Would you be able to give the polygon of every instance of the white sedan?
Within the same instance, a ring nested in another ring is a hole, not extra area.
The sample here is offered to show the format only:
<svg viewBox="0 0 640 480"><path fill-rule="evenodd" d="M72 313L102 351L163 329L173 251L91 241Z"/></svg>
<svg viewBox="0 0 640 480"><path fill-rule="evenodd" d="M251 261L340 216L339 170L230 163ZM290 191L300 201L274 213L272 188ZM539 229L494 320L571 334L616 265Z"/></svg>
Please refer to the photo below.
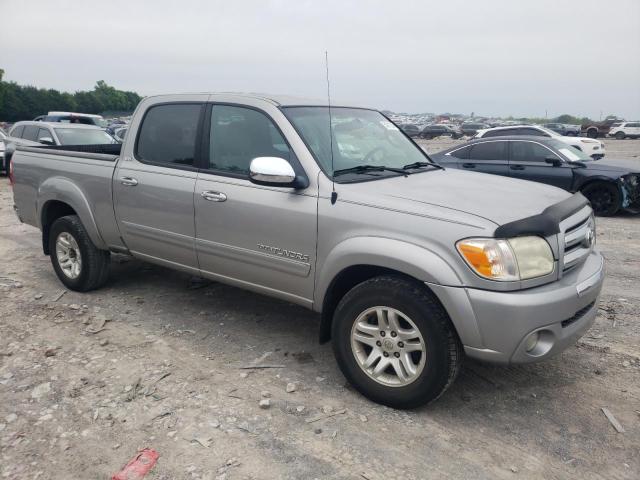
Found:
<svg viewBox="0 0 640 480"><path fill-rule="evenodd" d="M544 127L536 125L518 125L512 126L498 127L480 130L477 133L474 138L483 138L512 135L538 136L551 137L574 147L595 159L601 158L605 156L605 146L603 142L595 139L579 137L564 136Z"/></svg>

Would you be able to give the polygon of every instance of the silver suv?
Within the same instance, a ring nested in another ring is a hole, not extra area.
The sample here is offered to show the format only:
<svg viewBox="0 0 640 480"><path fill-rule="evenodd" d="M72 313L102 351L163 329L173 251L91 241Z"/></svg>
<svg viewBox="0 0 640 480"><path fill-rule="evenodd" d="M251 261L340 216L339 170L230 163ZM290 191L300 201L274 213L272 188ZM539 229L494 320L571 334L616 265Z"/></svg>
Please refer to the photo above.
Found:
<svg viewBox="0 0 640 480"><path fill-rule="evenodd" d="M62 149L18 147L12 158L15 205L21 220L42 229L44 250L63 285L85 292L107 282L110 252L116 252L296 303L320 313L320 341L332 340L339 367L358 390L375 401L398 408L414 407L438 398L455 379L464 356L507 364L541 361L571 345L594 321L604 273L602 256L594 249L596 223L585 197L542 184L444 168L435 163L415 143L377 110L327 105L321 101L233 94L197 94L148 97L138 106L118 155L112 145Z"/></svg>

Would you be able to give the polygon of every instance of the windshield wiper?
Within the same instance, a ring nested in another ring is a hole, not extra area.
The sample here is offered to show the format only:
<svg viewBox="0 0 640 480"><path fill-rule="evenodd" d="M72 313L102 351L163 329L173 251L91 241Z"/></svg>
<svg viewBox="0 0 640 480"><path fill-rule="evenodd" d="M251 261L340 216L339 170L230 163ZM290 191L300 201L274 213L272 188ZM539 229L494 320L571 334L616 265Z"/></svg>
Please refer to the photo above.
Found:
<svg viewBox="0 0 640 480"><path fill-rule="evenodd" d="M434 163L420 161L405 165L402 167L404 171L405 170L420 168L427 167L442 168L444 168L439 165Z"/></svg>
<svg viewBox="0 0 640 480"><path fill-rule="evenodd" d="M401 174L407 176L409 173L402 169L383 166L369 165L359 165L354 167L336 170L333 174L334 177L345 174L353 173L357 174L378 171L389 171Z"/></svg>

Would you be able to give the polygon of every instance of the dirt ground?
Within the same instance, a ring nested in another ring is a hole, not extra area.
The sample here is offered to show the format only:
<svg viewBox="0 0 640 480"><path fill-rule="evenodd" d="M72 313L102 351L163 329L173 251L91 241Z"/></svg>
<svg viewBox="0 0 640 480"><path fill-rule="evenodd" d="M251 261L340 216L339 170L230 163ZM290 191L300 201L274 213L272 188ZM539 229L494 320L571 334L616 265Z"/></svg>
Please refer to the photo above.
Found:
<svg viewBox="0 0 640 480"><path fill-rule="evenodd" d="M0 479L109 479L144 447L156 449L161 458L146 479L420 479L427 478L478 479L640 479L640 282L640 217L626 214L598 221L598 245L607 258L607 277L596 325L574 346L547 363L506 368L468 361L454 386L434 404L414 411L397 411L368 402L348 386L338 370L329 345L317 344L318 317L302 308L215 283L200 282L185 275L123 257L114 257L108 286L86 295L63 290L42 250L38 230L19 224L12 211L12 193L5 179L0 179ZM640 140L607 141L608 157L640 158ZM437 140L422 143L429 152L445 148L451 141ZM601 409L607 408L625 430L618 434ZM269 407L261 408L259 401L269 398ZM253 365L279 367L241 369Z"/></svg>

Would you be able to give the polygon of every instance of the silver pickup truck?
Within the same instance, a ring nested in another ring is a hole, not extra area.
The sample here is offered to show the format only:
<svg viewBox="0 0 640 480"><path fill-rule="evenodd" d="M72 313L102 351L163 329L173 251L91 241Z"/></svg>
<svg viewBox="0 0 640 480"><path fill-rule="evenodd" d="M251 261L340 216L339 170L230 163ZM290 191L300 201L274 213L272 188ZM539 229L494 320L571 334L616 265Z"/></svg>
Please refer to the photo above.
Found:
<svg viewBox="0 0 640 480"><path fill-rule="evenodd" d="M595 220L585 197L538 183L442 168L380 112L369 109L327 105L319 101L232 94L195 94L150 97L141 102L132 119L130 130L119 153L100 147L17 147L10 166L18 218L42 231L43 248L63 285L80 292L98 288L106 282L111 251L297 303L320 313L320 341L332 340L339 367L357 389L372 400L398 408L411 408L438 398L455 379L464 356L507 364L543 360L573 344L593 323L604 274L602 257L595 249Z"/></svg>

